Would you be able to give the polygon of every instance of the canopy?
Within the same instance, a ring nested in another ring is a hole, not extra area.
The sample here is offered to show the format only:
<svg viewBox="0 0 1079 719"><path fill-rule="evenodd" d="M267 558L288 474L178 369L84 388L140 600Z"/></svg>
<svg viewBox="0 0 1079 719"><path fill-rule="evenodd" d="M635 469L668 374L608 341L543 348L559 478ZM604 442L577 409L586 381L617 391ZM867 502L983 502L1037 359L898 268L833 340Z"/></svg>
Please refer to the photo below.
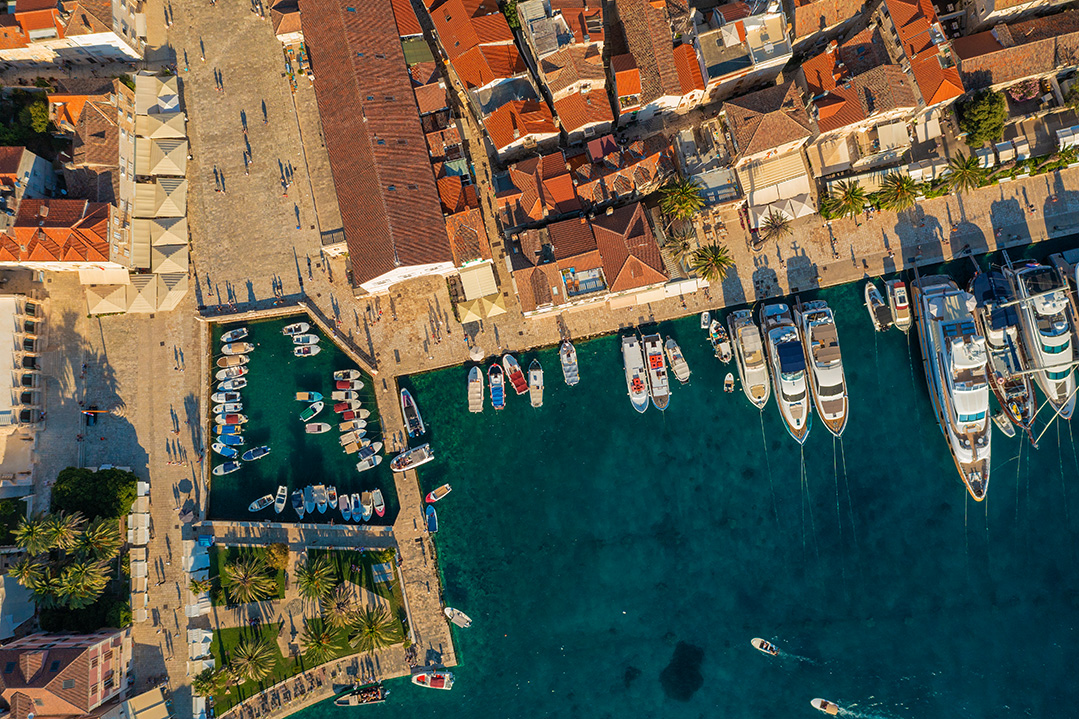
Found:
<svg viewBox="0 0 1079 719"><path fill-rule="evenodd" d="M483 319L482 310L480 306L480 300L475 300L463 302L458 304L459 321L463 324L480 321Z"/></svg>
<svg viewBox="0 0 1079 719"><path fill-rule="evenodd" d="M88 313L92 315L119 313L126 311L127 306L126 293L127 287L123 285L112 284L110 285L90 285L86 287L86 292L88 308Z"/></svg>
<svg viewBox="0 0 1079 719"><path fill-rule="evenodd" d="M119 285L127 284L129 280L128 270L123 267L91 267L87 268L79 268L79 282L84 285L108 285L112 284Z"/></svg>
<svg viewBox="0 0 1079 719"><path fill-rule="evenodd" d="M127 311L134 313L150 313L158 311L158 286L155 275L132 275L131 284L127 286Z"/></svg>
<svg viewBox="0 0 1079 719"><path fill-rule="evenodd" d="M785 373L793 373L801 371L805 369L805 357L800 343L796 341L780 342L776 347L779 357L781 370Z"/></svg>
<svg viewBox="0 0 1079 719"><path fill-rule="evenodd" d="M492 266L490 262L483 263L462 267L459 273L466 300L472 300L497 293L498 289L496 284Z"/></svg>
<svg viewBox="0 0 1079 719"><path fill-rule="evenodd" d="M499 293L457 304L461 324L476 321L506 313L505 301L503 295Z"/></svg>
<svg viewBox="0 0 1079 719"><path fill-rule="evenodd" d="M177 274L182 273L186 275L188 271L188 247L185 243L181 245L158 245L153 247L151 253L151 271L157 274Z"/></svg>
<svg viewBox="0 0 1079 719"><path fill-rule="evenodd" d="M186 271L180 274L162 274L156 275L158 285L159 311L169 311L175 308L188 291L188 275Z"/></svg>

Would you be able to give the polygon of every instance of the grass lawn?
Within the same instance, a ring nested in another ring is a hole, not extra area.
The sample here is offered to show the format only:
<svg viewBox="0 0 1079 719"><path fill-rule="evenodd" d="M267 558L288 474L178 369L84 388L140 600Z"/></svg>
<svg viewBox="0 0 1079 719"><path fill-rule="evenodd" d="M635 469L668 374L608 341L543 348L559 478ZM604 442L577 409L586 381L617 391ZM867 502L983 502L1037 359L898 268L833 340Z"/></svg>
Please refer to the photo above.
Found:
<svg viewBox="0 0 1079 719"><path fill-rule="evenodd" d="M337 579L338 583L346 580L358 585L388 601L391 616L397 617L400 623L400 636L403 641L407 635L407 613L404 607L404 601L395 559L395 552L391 550L362 552L319 549L308 548L309 556L327 555L337 571ZM387 563L393 567L393 583L374 583L372 576L372 566Z"/></svg>
<svg viewBox="0 0 1079 719"><path fill-rule="evenodd" d="M233 603L227 589L223 587L221 580L221 571L224 566L242 557L260 556L265 562L268 558L268 551L263 547L227 547L215 545L209 556L210 562L209 577L212 584L211 597L213 605L218 606L227 605ZM268 573L275 579L277 591L267 600L282 599L285 594L285 575L283 570L268 569Z"/></svg>

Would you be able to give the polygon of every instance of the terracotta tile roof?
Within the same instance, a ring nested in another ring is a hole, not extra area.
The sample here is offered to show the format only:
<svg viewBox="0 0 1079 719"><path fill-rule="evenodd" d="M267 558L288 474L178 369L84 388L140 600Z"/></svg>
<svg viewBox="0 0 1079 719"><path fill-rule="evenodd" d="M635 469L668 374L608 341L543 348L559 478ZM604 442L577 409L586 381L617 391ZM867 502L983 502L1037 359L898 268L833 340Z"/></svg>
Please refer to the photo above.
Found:
<svg viewBox="0 0 1079 719"><path fill-rule="evenodd" d="M473 207L449 216L445 218L446 226L451 245L455 265L460 266L469 261L492 258L490 246L482 216L478 207Z"/></svg>
<svg viewBox="0 0 1079 719"><path fill-rule="evenodd" d="M68 28L63 27L63 22L55 6L48 9L43 9L26 12L17 11L14 16L28 36L31 31L38 30L56 29L60 38L70 35L76 35L107 31L111 30L111 7L109 11L110 23L106 26L95 14L101 10L101 4L98 0L94 2L78 2L71 8L72 14L68 21Z"/></svg>
<svg viewBox="0 0 1079 719"><path fill-rule="evenodd" d="M583 0L551 0L552 10L560 12L574 36L575 42L603 43L604 39L604 19L601 4L596 0L587 3Z"/></svg>
<svg viewBox="0 0 1079 719"><path fill-rule="evenodd" d="M71 12L64 28L63 36L73 36L111 32L113 23L112 6L110 0L78 0L77 2L65 4L65 12ZM57 22L63 22L60 18Z"/></svg>
<svg viewBox="0 0 1079 719"><path fill-rule="evenodd" d="M497 80L511 78L526 71L526 66L515 46L511 45L478 45L453 59L453 66L465 87L469 89L482 88Z"/></svg>
<svg viewBox="0 0 1079 719"><path fill-rule="evenodd" d="M616 96L621 98L634 96L638 97L638 102L620 108L620 112L627 112L642 104L639 98L642 92L641 75L636 65L632 55L627 54L611 57L611 67L615 82Z"/></svg>
<svg viewBox="0 0 1079 719"><path fill-rule="evenodd" d="M463 156L461 149L461 138L456 123L446 128L426 134L429 154L433 160L439 161L447 159L453 160ZM434 174L438 177L438 171Z"/></svg>
<svg viewBox="0 0 1079 719"><path fill-rule="evenodd" d="M410 0L391 0L392 7L395 20L400 37L405 37L422 34L422 29L415 11Z"/></svg>
<svg viewBox="0 0 1079 719"><path fill-rule="evenodd" d="M865 0L809 0L805 2L795 2L793 16L794 36L795 40L805 38L816 34L827 28L834 27L860 14L865 4Z"/></svg>
<svg viewBox="0 0 1079 719"><path fill-rule="evenodd" d="M532 157L509 166L505 178L510 186L496 193L496 202L502 222L508 228L520 226L549 217L555 217L566 213L579 211L581 206L562 150L540 157Z"/></svg>
<svg viewBox="0 0 1079 719"><path fill-rule="evenodd" d="M445 89L440 82L437 82L414 89L418 110L421 115L431 113L449 107L448 100Z"/></svg>
<svg viewBox="0 0 1079 719"><path fill-rule="evenodd" d="M414 85L418 87L435 83L442 80L436 62L420 62L409 67L409 73Z"/></svg>
<svg viewBox="0 0 1079 719"><path fill-rule="evenodd" d="M561 92L580 82L589 82L603 87L605 81L605 73L600 48L596 44L584 45L573 44L566 47L540 60L540 69L545 81L553 96L558 97Z"/></svg>
<svg viewBox="0 0 1079 719"><path fill-rule="evenodd" d="M729 125L737 147L738 155L743 157L756 154L802 138L808 138L813 134L812 123L803 105L796 84L790 82L727 100L724 105Z"/></svg>
<svg viewBox="0 0 1079 719"><path fill-rule="evenodd" d="M566 299L560 272L556 264L548 263L533 267L526 267L513 272L518 293L518 300L523 312L531 312L540 307L565 304ZM557 296L552 291L552 287L558 288Z"/></svg>
<svg viewBox="0 0 1079 719"><path fill-rule="evenodd" d="M667 281L667 276L662 257L641 203L636 203L618 208L610 215L599 215L591 221L597 246L602 257L604 272L610 292L620 292Z"/></svg>
<svg viewBox="0 0 1079 719"><path fill-rule="evenodd" d="M929 106L961 96L965 91L957 69L953 66L945 67L948 62L945 56L941 54L939 46L932 41L931 28L937 26L935 32L940 30L938 18L931 0L884 0L899 38L899 42L911 64L911 70L923 98Z"/></svg>
<svg viewBox="0 0 1079 719"><path fill-rule="evenodd" d="M427 149L389 0L301 0L304 34L314 67L320 68L315 77L316 95L351 261L353 281L356 285L378 277L399 267L452 261L452 256Z"/></svg>
<svg viewBox="0 0 1079 719"><path fill-rule="evenodd" d="M0 16L0 50L5 50L28 47L28 37L16 20L14 14L4 14Z"/></svg>
<svg viewBox="0 0 1079 719"><path fill-rule="evenodd" d="M672 34L666 11L662 3L653 4L645 0L615 0L618 16L621 21L629 50L640 73L641 95L641 104L645 105L661 97L682 95L681 84L674 58ZM619 94L633 94L625 91L619 85Z"/></svg>
<svg viewBox="0 0 1079 719"><path fill-rule="evenodd" d="M462 0L448 0L430 12L432 20L440 41L449 59L454 60L462 54L472 49L480 43L479 38L473 26L470 15L466 11Z"/></svg>
<svg viewBox="0 0 1079 719"><path fill-rule="evenodd" d="M880 65L890 64L890 60L878 29L871 27L855 35L842 44L826 50L811 58L804 60L801 67L810 95L816 96L829 91L845 80Z"/></svg>
<svg viewBox="0 0 1079 719"><path fill-rule="evenodd" d="M558 132L550 109L545 102L526 100L510 102L498 108L483 119L484 126L497 151L501 150L519 139L531 134L544 135Z"/></svg>
<svg viewBox="0 0 1079 719"><path fill-rule="evenodd" d="M275 35L282 35L302 32L299 10L297 0L279 0L270 7L271 22Z"/></svg>
<svg viewBox="0 0 1079 719"><path fill-rule="evenodd" d="M5 146L0 148L0 181L6 185L13 185L17 177L23 154L26 150L25 147L16 146L12 147Z"/></svg>
<svg viewBox="0 0 1079 719"><path fill-rule="evenodd" d="M57 262L109 262L108 224L109 220L109 205L72 199L24 199L20 204L10 235L0 237L8 255L13 255L20 261Z"/></svg>
<svg viewBox="0 0 1079 719"><path fill-rule="evenodd" d="M1048 74L1062 67L1077 64L1079 55L1079 10L1068 10L1054 15L1003 25L997 25L993 30L953 40L953 47L959 58L959 67L964 86L972 90Z"/></svg>
<svg viewBox="0 0 1079 719"><path fill-rule="evenodd" d="M514 38L513 33L501 11L490 14L474 17L472 23L476 34L481 44L513 43Z"/></svg>
<svg viewBox="0 0 1079 719"><path fill-rule="evenodd" d="M580 154L570 159L571 172L577 181L577 194L586 205L603 203L613 199L624 198L635 192L642 194L650 192L659 181L674 170L673 150L662 135L654 135L646 138L639 153L620 148L612 139L600 138L589 143L587 154Z"/></svg>
<svg viewBox="0 0 1079 719"><path fill-rule="evenodd" d="M443 213L447 216L461 212L471 207L479 207L475 186L471 184L465 185L461 176L453 175L443 175L437 181L437 185Z"/></svg>
<svg viewBox="0 0 1079 719"><path fill-rule="evenodd" d="M593 162L599 162L608 154L612 152L617 152L620 148L613 135L608 134L595 139L587 143L586 148L589 158Z"/></svg>
<svg viewBox="0 0 1079 719"><path fill-rule="evenodd" d="M694 90L705 90L705 85L696 51L691 44L682 44L674 48L673 53L676 66L682 95L688 94Z"/></svg>
<svg viewBox="0 0 1079 719"><path fill-rule="evenodd" d="M566 132L572 132L592 124L608 122L613 122L613 114L611 110L609 98L603 86L592 89L589 93L574 92L554 101L554 108L560 123Z"/></svg>
<svg viewBox="0 0 1079 719"><path fill-rule="evenodd" d="M552 223L547 226L548 234L555 259L559 261L576 257L597 249L597 244L591 226L586 218L580 217Z"/></svg>

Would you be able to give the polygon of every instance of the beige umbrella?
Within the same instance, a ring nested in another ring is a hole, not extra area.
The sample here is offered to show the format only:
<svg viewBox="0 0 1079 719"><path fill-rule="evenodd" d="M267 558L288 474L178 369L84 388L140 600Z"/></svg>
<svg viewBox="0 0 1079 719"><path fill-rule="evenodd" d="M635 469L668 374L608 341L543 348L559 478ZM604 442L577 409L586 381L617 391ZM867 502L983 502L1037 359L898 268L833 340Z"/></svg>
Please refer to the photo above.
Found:
<svg viewBox="0 0 1079 719"><path fill-rule="evenodd" d="M483 309L483 316L488 318L506 313L505 301L503 296L500 292L499 294L487 296L480 299L481 305Z"/></svg>
<svg viewBox="0 0 1079 719"><path fill-rule="evenodd" d="M470 359L476 362L480 361L485 357L485 352L478 346L473 346L470 351L469 354Z"/></svg>
<svg viewBox="0 0 1079 719"><path fill-rule="evenodd" d="M483 297L475 300L467 301L457 305L460 317L460 322L463 324L482 320L484 316L482 306Z"/></svg>
<svg viewBox="0 0 1079 719"><path fill-rule="evenodd" d="M86 291L88 314L95 315L117 313L122 313L127 309L126 285L88 285Z"/></svg>
<svg viewBox="0 0 1079 719"><path fill-rule="evenodd" d="M132 275L131 284L127 286L128 312L137 313L147 313L156 312L158 308L158 285L155 275L149 274L145 275Z"/></svg>
<svg viewBox="0 0 1079 719"><path fill-rule="evenodd" d="M186 274L188 270L188 245L161 245L153 246L151 254L151 271L157 274Z"/></svg>

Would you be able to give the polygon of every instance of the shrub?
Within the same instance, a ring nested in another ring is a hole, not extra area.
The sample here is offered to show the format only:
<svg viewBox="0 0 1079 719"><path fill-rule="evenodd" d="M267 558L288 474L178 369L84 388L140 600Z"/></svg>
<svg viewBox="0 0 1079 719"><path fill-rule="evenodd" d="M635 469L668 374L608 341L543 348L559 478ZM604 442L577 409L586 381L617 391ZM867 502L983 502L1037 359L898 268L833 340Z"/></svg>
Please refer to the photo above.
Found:
<svg viewBox="0 0 1079 719"><path fill-rule="evenodd" d="M70 467L60 472L52 492L52 511L64 510L70 512L78 511L89 517L121 518L129 514L135 499L137 478L133 473L115 469L100 470L96 472L87 469Z"/></svg>
<svg viewBox="0 0 1079 719"><path fill-rule="evenodd" d="M1008 95L1016 102L1024 102L1033 99L1039 95L1040 89L1040 84L1038 80L1029 79L1007 88Z"/></svg>

